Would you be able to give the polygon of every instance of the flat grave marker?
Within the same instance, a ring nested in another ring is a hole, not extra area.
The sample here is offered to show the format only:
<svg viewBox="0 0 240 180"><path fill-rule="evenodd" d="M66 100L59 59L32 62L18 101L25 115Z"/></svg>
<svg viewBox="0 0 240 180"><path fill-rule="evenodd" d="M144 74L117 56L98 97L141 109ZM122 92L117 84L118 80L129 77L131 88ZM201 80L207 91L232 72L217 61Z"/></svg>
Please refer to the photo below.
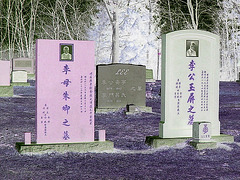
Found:
<svg viewBox="0 0 240 180"><path fill-rule="evenodd" d="M12 74L12 82L18 82L27 83L27 72L25 71L13 71Z"/></svg>

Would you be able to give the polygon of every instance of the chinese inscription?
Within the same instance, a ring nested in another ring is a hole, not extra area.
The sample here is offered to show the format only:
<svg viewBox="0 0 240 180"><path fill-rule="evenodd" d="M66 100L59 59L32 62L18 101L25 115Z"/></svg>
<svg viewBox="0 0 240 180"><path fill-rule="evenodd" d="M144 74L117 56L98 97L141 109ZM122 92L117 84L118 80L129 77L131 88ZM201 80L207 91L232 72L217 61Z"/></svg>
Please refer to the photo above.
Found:
<svg viewBox="0 0 240 180"><path fill-rule="evenodd" d="M44 125L44 135L47 136L47 124L50 123L49 108L46 103L42 109L41 123Z"/></svg>
<svg viewBox="0 0 240 180"><path fill-rule="evenodd" d="M66 112L65 117L62 121L62 125L67 129L65 131L64 129L63 135L64 136L62 136L64 140L66 140L70 139L70 136L68 131L67 128L68 127L70 126L70 122L68 121L70 121L68 117L68 115L70 112L71 107L70 106L68 103L69 102L71 98L70 97L70 93L69 95L68 91L70 87L71 80L69 78L68 80L68 76L71 71L71 70L68 64L65 64L63 67L63 71L61 72L65 75L63 75L64 78L62 79L66 78L63 82L60 83L64 86L64 89L62 95L62 99L66 104L63 105L62 108L63 111Z"/></svg>
<svg viewBox="0 0 240 180"><path fill-rule="evenodd" d="M188 75L189 87L188 91L189 95L187 101L187 102L189 105L187 112L189 116L188 117L188 125L193 125L194 117L195 113L196 113L194 109L195 97L195 85L194 83L195 79L195 75L194 71L195 67L196 64L194 60L191 60L189 64L189 73Z"/></svg>
<svg viewBox="0 0 240 180"><path fill-rule="evenodd" d="M209 84L208 83L209 79L209 75L206 71L202 71L201 76L201 111L208 111L208 88Z"/></svg>
<svg viewBox="0 0 240 180"><path fill-rule="evenodd" d="M177 101L177 115L181 114L180 113L180 100L182 97L182 92L180 92L181 87L181 83L179 79L177 79L176 86L176 92L174 93L174 97Z"/></svg>

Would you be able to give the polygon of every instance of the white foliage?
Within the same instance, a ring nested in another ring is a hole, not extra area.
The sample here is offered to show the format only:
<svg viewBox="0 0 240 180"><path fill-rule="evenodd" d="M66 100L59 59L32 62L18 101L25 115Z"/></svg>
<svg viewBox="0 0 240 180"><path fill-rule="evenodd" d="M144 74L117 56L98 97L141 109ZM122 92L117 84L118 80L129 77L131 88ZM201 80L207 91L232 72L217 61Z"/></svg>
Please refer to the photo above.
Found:
<svg viewBox="0 0 240 180"><path fill-rule="evenodd" d="M217 28L217 32L220 36L221 40L221 55L220 72L221 70L220 76L220 80L225 81L235 81L238 77L239 68L238 65L237 67L240 56L240 45L239 47L240 39L240 35L239 31L240 23L240 1L238 0L224 0L221 4L223 8L219 11L219 19L221 23L216 24Z"/></svg>
<svg viewBox="0 0 240 180"><path fill-rule="evenodd" d="M157 68L158 48L158 44L157 39L150 25L149 11L145 7L146 5L144 1L140 3L133 2L128 5L122 6L119 12L119 38L120 42L119 47L120 51L119 62L122 63L140 64L145 65L149 68ZM111 23L108 17L106 10L102 6L97 16L96 22L96 26L89 32L90 39L96 41L96 58L97 64L104 63L111 63L111 54L112 30Z"/></svg>

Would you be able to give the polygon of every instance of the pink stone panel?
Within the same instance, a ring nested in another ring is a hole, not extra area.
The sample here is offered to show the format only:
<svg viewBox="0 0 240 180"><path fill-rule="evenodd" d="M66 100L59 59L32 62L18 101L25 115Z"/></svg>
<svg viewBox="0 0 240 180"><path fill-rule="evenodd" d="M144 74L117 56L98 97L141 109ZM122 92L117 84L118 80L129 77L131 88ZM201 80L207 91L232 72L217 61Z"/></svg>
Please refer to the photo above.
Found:
<svg viewBox="0 0 240 180"><path fill-rule="evenodd" d="M105 130L99 130L99 141L105 141L106 140L105 135L105 133L106 135Z"/></svg>
<svg viewBox="0 0 240 180"><path fill-rule="evenodd" d="M1 61L0 59L0 86L10 86L10 61Z"/></svg>
<svg viewBox="0 0 240 180"><path fill-rule="evenodd" d="M29 132L27 133L25 133L25 144L31 144L31 133Z"/></svg>
<svg viewBox="0 0 240 180"><path fill-rule="evenodd" d="M50 143L63 143L86 142L90 142L94 141L94 82L95 70L94 47L94 42L90 41L79 41L57 40L37 40L36 47L36 62L37 98L36 115L37 137L37 144ZM61 47L66 45L70 47L71 60L65 60L61 61L63 51Z"/></svg>

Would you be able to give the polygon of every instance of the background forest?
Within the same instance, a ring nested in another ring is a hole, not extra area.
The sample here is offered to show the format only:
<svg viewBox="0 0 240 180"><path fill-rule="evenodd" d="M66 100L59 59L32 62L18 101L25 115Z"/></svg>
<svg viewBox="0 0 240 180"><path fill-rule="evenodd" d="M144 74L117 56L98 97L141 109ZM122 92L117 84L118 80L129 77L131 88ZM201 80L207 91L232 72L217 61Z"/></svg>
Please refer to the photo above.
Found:
<svg viewBox="0 0 240 180"><path fill-rule="evenodd" d="M240 34L239 30L240 26L240 0L0 0L0 59L4 59L9 60L16 57L23 57L34 58L35 50L35 39L58 39L81 40L92 40L96 41L96 64L116 62L138 64L142 64L154 70L154 75L155 79L161 79L160 73L161 63L161 35L173 31L187 29L196 29L209 31L220 36L221 45L220 76L220 80L234 81L238 79L240 50Z"/></svg>

